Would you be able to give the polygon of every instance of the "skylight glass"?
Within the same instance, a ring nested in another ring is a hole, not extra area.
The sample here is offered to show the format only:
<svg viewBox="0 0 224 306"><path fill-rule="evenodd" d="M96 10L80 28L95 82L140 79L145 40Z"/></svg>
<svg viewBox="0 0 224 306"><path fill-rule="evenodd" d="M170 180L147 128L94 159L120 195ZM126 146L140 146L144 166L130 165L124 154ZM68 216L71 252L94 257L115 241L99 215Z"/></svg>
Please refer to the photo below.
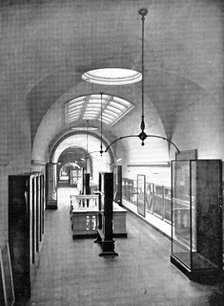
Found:
<svg viewBox="0 0 224 306"><path fill-rule="evenodd" d="M118 109L122 110L126 108L125 106L119 103L115 102L112 101L111 104L111 106L113 106Z"/></svg>
<svg viewBox="0 0 224 306"><path fill-rule="evenodd" d="M108 110L112 110L111 111L119 114L121 111L121 110L111 106L112 105L108 105L107 108Z"/></svg>
<svg viewBox="0 0 224 306"><path fill-rule="evenodd" d="M80 97L71 100L65 103L65 122L68 124L81 119L86 120L101 120L101 94L94 94L92 95L88 95ZM112 125L116 123L134 107L134 105L128 101L118 97L115 97L102 94L102 121L107 124Z"/></svg>
<svg viewBox="0 0 224 306"><path fill-rule="evenodd" d="M88 82L104 85L121 85L132 84L141 81L142 77L141 73L138 72L134 70L129 69L117 68L101 68L103 69L99 69L91 70L86 72L82 75L82 79Z"/></svg>

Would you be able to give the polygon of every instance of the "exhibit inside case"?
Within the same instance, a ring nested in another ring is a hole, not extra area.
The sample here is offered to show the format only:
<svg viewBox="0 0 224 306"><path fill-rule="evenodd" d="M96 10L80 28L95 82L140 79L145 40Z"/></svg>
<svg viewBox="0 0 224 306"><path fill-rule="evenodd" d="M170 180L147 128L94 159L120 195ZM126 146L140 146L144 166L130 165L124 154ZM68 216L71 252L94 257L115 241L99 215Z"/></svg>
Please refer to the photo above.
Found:
<svg viewBox="0 0 224 306"><path fill-rule="evenodd" d="M177 266L191 279L202 281L217 279L217 275L222 272L222 164L221 160L190 160L188 161L172 161L172 188L171 215L172 219L171 246L171 262Z"/></svg>

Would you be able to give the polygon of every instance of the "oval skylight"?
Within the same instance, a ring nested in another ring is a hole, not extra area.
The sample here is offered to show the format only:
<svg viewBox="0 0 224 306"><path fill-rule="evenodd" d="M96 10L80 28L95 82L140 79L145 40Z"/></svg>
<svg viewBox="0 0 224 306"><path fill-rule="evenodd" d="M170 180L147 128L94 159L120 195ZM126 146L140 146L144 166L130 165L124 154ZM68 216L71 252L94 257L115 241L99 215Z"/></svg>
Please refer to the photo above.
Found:
<svg viewBox="0 0 224 306"><path fill-rule="evenodd" d="M82 75L82 79L88 82L103 85L121 85L132 84L141 81L142 77L142 74L134 70L129 69L117 68L103 68L101 69L97 69L86 72Z"/></svg>

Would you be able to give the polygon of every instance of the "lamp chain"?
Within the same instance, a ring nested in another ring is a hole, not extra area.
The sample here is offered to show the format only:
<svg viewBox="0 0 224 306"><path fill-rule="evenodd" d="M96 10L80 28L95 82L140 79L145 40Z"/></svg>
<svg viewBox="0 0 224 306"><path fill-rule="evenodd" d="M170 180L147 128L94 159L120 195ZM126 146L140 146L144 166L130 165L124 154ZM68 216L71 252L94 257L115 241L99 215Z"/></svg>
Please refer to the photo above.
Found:
<svg viewBox="0 0 224 306"><path fill-rule="evenodd" d="M101 140L100 147L100 151L101 157L103 153L102 138L102 97L103 93L102 92L100 93L101 97Z"/></svg>
<svg viewBox="0 0 224 306"><path fill-rule="evenodd" d="M144 145L144 141L147 137L146 133L144 132L145 128L144 113L144 26L145 16L147 15L148 11L147 9L143 8L138 11L138 12L142 17L142 111L141 122L140 129L141 127L141 132L139 135L139 137L142 141L142 145Z"/></svg>
<svg viewBox="0 0 224 306"><path fill-rule="evenodd" d="M89 121L87 119L87 155L88 153L88 125Z"/></svg>

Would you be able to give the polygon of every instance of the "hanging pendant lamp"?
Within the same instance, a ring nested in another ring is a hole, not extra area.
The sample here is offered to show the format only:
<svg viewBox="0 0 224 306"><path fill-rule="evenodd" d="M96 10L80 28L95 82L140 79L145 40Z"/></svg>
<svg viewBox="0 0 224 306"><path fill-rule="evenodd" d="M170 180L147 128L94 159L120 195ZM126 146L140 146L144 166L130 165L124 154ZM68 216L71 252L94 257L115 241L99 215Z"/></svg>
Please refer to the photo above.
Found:
<svg viewBox="0 0 224 306"><path fill-rule="evenodd" d="M144 29L145 17L148 13L148 11L146 8L142 8L138 10L139 15L141 16L142 26L142 74L142 90L141 95L142 93L141 100L141 104L142 110L140 127L141 131L138 135L128 135L120 137L116 139L111 143L109 145L106 149L105 152L107 152L110 147L116 142L123 139L128 138L138 138L141 140L141 144L142 146L144 145L144 141L148 138L158 138L166 141L174 146L178 153L180 152L177 146L169 139L168 138L157 135L149 135L145 133L145 124L144 105L144 57Z"/></svg>

